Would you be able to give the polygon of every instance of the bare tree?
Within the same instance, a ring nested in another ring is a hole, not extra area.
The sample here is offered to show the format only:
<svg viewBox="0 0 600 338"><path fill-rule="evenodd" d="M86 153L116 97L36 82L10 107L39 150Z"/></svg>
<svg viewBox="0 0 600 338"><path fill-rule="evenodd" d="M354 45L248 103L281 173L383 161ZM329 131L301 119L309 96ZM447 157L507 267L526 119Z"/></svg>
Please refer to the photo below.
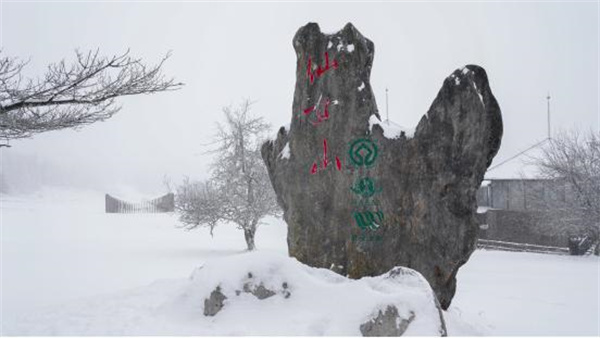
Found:
<svg viewBox="0 0 600 338"><path fill-rule="evenodd" d="M108 119L122 108L116 104L115 98L132 95L148 94L179 89L183 85L170 78L165 78L161 71L164 63L169 57L168 53L157 65L147 66L140 59L129 57L129 51L121 55L110 57L102 57L97 50L84 53L76 51L76 60L69 65L65 60L49 65L44 77L34 79L25 79L22 73L28 62L19 59L0 55L0 138L8 141L14 139L28 138L38 133L68 128L76 128L96 122ZM0 146L9 146L7 142Z"/></svg>
<svg viewBox="0 0 600 338"><path fill-rule="evenodd" d="M202 225L210 227L210 234L213 235L213 229L222 219L223 200L221 195L211 182L191 182L189 178L185 178L182 184L176 187L175 198L175 209L179 215L179 219L183 224L183 228L190 230Z"/></svg>
<svg viewBox="0 0 600 338"><path fill-rule="evenodd" d="M223 108L227 123L218 126L218 131L215 142L219 147L213 152L217 155L211 167L212 178L210 182L197 182L193 183L186 181L177 188L176 208L181 214L180 220L190 229L202 224L211 227L211 231L218 222L232 222L244 231L244 235L248 250L255 250L255 234L261 219L268 215L275 215L280 211L266 169L261 157L260 148L265 133L270 128L260 117L256 118L250 116L251 101L246 100L237 108Z"/></svg>
<svg viewBox="0 0 600 338"><path fill-rule="evenodd" d="M549 141L541 150L541 154L534 158L533 164L536 164L542 176L553 180L553 184L548 185L549 190L546 194L542 208L546 210L547 221L553 224L555 229L572 234L576 232L590 236L594 241L598 239L600 219L600 134L591 131L582 136L577 132L560 133Z"/></svg>

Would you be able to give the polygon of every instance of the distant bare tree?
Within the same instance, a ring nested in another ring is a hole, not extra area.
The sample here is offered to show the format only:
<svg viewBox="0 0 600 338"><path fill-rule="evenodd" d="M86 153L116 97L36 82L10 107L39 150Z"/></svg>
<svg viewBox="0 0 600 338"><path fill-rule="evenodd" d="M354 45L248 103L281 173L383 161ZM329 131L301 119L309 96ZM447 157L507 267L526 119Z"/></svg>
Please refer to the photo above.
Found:
<svg viewBox="0 0 600 338"><path fill-rule="evenodd" d="M577 132L563 132L550 140L542 147L541 154L533 159L543 177L553 179L554 183L548 186L553 190L549 192L550 198L546 198L545 205L548 221L557 225L553 228L571 232L575 231L584 232L591 236L594 241L598 239L600 219L600 137L598 133L590 132L582 136Z"/></svg>
<svg viewBox="0 0 600 338"><path fill-rule="evenodd" d="M190 229L202 224L211 227L211 231L218 222L232 222L243 230L248 250L255 250L255 234L261 219L268 215L275 215L280 211L264 164L260 152L260 145L269 126L260 117L256 118L249 115L251 102L247 100L235 109L228 107L223 109L226 119L226 124L218 126L218 131L215 142L219 146L215 151L216 158L211 167L212 177L209 182L192 182L186 181L177 188L176 208L181 214L180 220Z"/></svg>
<svg viewBox="0 0 600 338"><path fill-rule="evenodd" d="M183 228L190 230L202 225L210 227L210 233L212 237L214 227L222 220L223 206L224 202L222 198L224 197L214 186L211 182L192 182L186 177L182 184L176 187L175 196L175 210L179 215L179 219L183 224Z"/></svg>
<svg viewBox="0 0 600 338"><path fill-rule="evenodd" d="M0 139L6 140L27 138L39 133L68 128L76 128L96 122L108 119L122 108L115 103L116 98L124 96L154 93L179 89L183 83L176 83L173 79L164 77L161 72L163 64L168 59L169 53L156 65L146 66L141 59L129 57L129 51L121 55L110 57L102 57L98 50L85 53L76 52L76 60L69 65L63 60L49 66L43 77L35 79L24 79L22 73L28 62L19 59L0 55ZM0 146L9 146L7 142Z"/></svg>

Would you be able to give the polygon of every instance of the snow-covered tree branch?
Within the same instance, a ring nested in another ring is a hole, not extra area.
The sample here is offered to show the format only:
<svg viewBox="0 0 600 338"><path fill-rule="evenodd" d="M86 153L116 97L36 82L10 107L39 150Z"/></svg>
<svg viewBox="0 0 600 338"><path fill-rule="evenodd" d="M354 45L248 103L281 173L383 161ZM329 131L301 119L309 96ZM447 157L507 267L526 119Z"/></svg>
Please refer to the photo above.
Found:
<svg viewBox="0 0 600 338"><path fill-rule="evenodd" d="M183 85L161 74L164 63L169 57L169 53L155 65L148 66L140 59L129 56L129 51L117 56L103 57L97 50L84 53L76 50L76 60L69 64L65 60L49 65L43 77L35 79L27 79L23 77L23 71L28 62L19 59L0 55L0 138L6 140L26 138L42 132L70 128L76 128L96 122L108 119L122 108L115 103L117 98L125 96L154 93L179 89Z"/></svg>

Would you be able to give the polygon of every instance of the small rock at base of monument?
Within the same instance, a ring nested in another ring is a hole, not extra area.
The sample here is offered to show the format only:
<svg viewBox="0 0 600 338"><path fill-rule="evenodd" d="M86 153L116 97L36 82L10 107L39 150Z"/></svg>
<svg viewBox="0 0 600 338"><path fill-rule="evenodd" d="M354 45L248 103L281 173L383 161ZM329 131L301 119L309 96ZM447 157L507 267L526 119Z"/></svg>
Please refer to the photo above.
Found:
<svg viewBox="0 0 600 338"><path fill-rule="evenodd" d="M242 292L251 294L260 300L263 300L273 296L279 293L285 298L289 298L291 294L289 290L287 290L287 283L282 283L282 289L277 292L266 288L263 283L255 286L251 281L243 284L242 290L235 290L235 295L240 296ZM211 292L210 296L204 300L204 316L215 316L224 306L224 302L228 297L221 292L221 287L217 285L217 288ZM252 276L251 272L249 275Z"/></svg>
<svg viewBox="0 0 600 338"><path fill-rule="evenodd" d="M349 23L336 34L324 34L314 22L299 29L292 42L297 56L295 93L290 128L280 128L275 140L265 142L260 150L288 226L288 249L291 256L310 266L330 269L352 278L381 275L396 266L406 266L419 271L431 285L442 307L447 309L455 293L457 272L474 250L478 232L475 195L487 169L499 149L502 133L502 120L499 106L491 91L484 68L469 65L455 71L447 77L429 110L421 119L412 135L408 133L391 134L385 132L386 122L381 122L370 81L370 75L374 54L374 44Z"/></svg>
<svg viewBox="0 0 600 338"><path fill-rule="evenodd" d="M361 325L360 326L360 330L363 336L369 337L378 336L402 336L408 327L409 324L414 320L415 316L414 312L411 311L408 318L403 318L399 315L398 310L395 306L389 305L383 313L380 309L377 317Z"/></svg>
<svg viewBox="0 0 600 338"><path fill-rule="evenodd" d="M268 289L261 283L257 286L256 286L251 283L246 283L243 287L243 291L247 293L251 293L252 294L259 299L265 299L270 297L276 295L276 292L273 291Z"/></svg>
<svg viewBox="0 0 600 338"><path fill-rule="evenodd" d="M224 306L224 302L227 298L221 291L221 287L217 287L204 302L204 316L213 316L217 314Z"/></svg>

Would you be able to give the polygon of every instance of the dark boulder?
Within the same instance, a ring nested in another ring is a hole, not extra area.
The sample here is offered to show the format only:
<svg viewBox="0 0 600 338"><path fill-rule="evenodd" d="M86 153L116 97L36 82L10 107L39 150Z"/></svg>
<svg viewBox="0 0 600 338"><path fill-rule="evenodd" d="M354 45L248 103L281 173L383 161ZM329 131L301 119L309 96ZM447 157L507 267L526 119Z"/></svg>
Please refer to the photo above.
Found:
<svg viewBox="0 0 600 338"><path fill-rule="evenodd" d="M209 297L204 300L204 316L215 316L224 306L224 302L227 298L221 291L221 287L217 287L216 289L212 291Z"/></svg>
<svg viewBox="0 0 600 338"><path fill-rule="evenodd" d="M410 323L414 320L415 316L414 312L410 312L410 316L407 318L403 318L399 315L398 310L395 306L389 305L384 312L379 310L378 315L374 318L360 325L360 329L362 336L369 337L377 337L402 336L408 327Z"/></svg>
<svg viewBox="0 0 600 338"><path fill-rule="evenodd" d="M256 297L261 300L276 295L276 292L273 291L265 287L263 283L262 283L257 286L252 284L253 283L247 282L249 283L244 284L243 289L244 292L253 294Z"/></svg>
<svg viewBox="0 0 600 338"><path fill-rule="evenodd" d="M262 148L262 154L288 227L288 245L290 255L311 266L328 268L353 278L381 275L397 265L416 269L428 280L444 309L448 307L455 292L457 271L467 260L475 248L477 232L475 195L486 170L499 148L502 132L501 111L490 89L486 73L481 67L470 65L455 71L444 81L441 89L429 110L419 122L413 135L407 132L392 136L388 124L381 122L370 83L370 75L374 54L374 44L348 23L340 32L330 35L323 34L317 24L309 23L296 33L293 42L297 57L296 80L291 126L280 129L275 140L266 142Z"/></svg>

